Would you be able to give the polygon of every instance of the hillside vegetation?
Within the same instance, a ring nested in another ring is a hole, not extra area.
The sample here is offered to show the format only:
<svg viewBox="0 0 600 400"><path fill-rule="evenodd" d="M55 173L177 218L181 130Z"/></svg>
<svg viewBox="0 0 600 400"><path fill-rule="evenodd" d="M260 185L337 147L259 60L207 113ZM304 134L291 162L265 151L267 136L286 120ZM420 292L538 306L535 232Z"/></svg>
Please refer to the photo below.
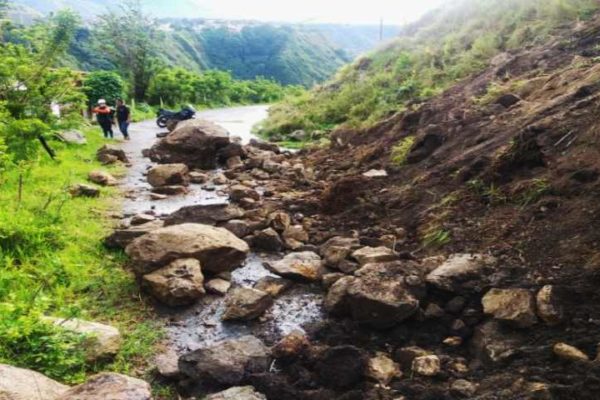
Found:
<svg viewBox="0 0 600 400"><path fill-rule="evenodd" d="M553 30L566 22L589 18L598 6L598 2L593 0L463 0L449 4L444 8L426 15L423 19L405 29L400 37L385 47L359 59L339 72L334 80L302 96L290 98L272 109L269 118L260 129L264 135L288 134L298 129L313 130L330 129L341 124L354 127L368 126L383 118L440 93L458 81L484 68L499 52L510 51L545 42L552 36Z"/></svg>

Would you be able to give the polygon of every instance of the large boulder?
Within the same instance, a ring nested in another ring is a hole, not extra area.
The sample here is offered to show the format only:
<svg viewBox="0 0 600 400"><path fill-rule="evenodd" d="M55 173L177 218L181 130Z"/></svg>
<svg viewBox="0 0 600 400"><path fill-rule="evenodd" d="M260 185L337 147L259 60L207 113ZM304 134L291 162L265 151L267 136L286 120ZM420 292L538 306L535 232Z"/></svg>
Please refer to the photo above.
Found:
<svg viewBox="0 0 600 400"><path fill-rule="evenodd" d="M534 325L537 321L535 310L535 300L533 295L528 289L498 289L494 288L487 292L482 299L484 314L491 315L496 319L510 323L518 327L525 328Z"/></svg>
<svg viewBox="0 0 600 400"><path fill-rule="evenodd" d="M245 386L243 387L234 387L221 392L210 395L205 398L205 400L267 400L266 396L256 391L254 387L250 386Z"/></svg>
<svg viewBox="0 0 600 400"><path fill-rule="evenodd" d="M260 340L253 336L245 336L240 338L220 342L210 347L202 348L182 356L179 360L179 367L182 373L195 380L207 380L226 385L238 385L250 374L267 372L271 359L269 350Z"/></svg>
<svg viewBox="0 0 600 400"><path fill-rule="evenodd" d="M49 322L62 329L78 334L85 335L86 339L84 345L87 360L91 362L112 357L117 354L120 349L122 342L122 337L118 329L112 326L95 322L87 321L79 319L67 319L52 317L45 317L44 319Z"/></svg>
<svg viewBox="0 0 600 400"><path fill-rule="evenodd" d="M187 206L180 209L171 214L165 221L166 226L187 223L195 223L211 225L215 225L236 219L242 218L244 215L244 211L235 205L225 204L212 204L208 205L197 205Z"/></svg>
<svg viewBox="0 0 600 400"><path fill-rule="evenodd" d="M426 282L439 289L455 292L471 288L474 286L478 286L481 281L486 275L487 270L494 265L496 261L494 257L482 254L455 254L450 257L426 276Z"/></svg>
<svg viewBox="0 0 600 400"><path fill-rule="evenodd" d="M69 387L53 380L37 372L31 370L19 368L4 364L0 364L0 399L5 400L52 400L59 399L69 388Z"/></svg>
<svg viewBox="0 0 600 400"><path fill-rule="evenodd" d="M162 228L164 226L164 222L160 220L154 220L154 221L139 225L132 226L127 228L121 228L117 229L107 237L104 240L104 245L109 248L116 249L124 249L135 239L155 230Z"/></svg>
<svg viewBox="0 0 600 400"><path fill-rule="evenodd" d="M113 157L120 161L124 163L129 163L129 161L124 150L118 146L109 144L104 144L101 148L97 150L97 159L102 162L107 159L107 156Z"/></svg>
<svg viewBox="0 0 600 400"><path fill-rule="evenodd" d="M195 168L207 170L214 169L217 164L218 151L230 144L230 140L229 133L221 127L208 121L196 119L183 121L178 124L176 129L170 133L151 148L149 155L152 161L164 164L167 163L182 163L191 168Z"/></svg>
<svg viewBox="0 0 600 400"><path fill-rule="evenodd" d="M425 289L422 283L408 284L407 280L412 281L414 277L418 277L419 271L418 264L408 261L400 261L396 262L368 264L356 272L354 277L341 278L330 289L325 302L326 309L333 314L348 314L357 322L369 325L375 328L389 328L412 316L418 310L420 301L425 295Z"/></svg>
<svg viewBox="0 0 600 400"><path fill-rule="evenodd" d="M273 304L273 300L270 294L263 291L251 288L246 288L240 287L229 291L225 300L225 310L222 317L223 320L242 320L246 321L258 318Z"/></svg>
<svg viewBox="0 0 600 400"><path fill-rule="evenodd" d="M154 271L166 265L175 260L183 258L194 258L200 261L203 270L216 273L232 270L243 262L249 250L248 244L225 229L199 224L181 224L167 227L152 231L143 236L136 239L126 248L126 252L133 261L133 266L136 272L143 275Z"/></svg>
<svg viewBox="0 0 600 400"><path fill-rule="evenodd" d="M271 261L264 264L267 269L276 274L290 279L308 281L318 281L322 278L323 272L321 257L313 252L308 251L304 252L291 253L287 255L282 259L278 261Z"/></svg>
<svg viewBox="0 0 600 400"><path fill-rule="evenodd" d="M86 382L70 389L59 398L62 400L96 400L100 399L121 400L152 400L151 388L149 384L142 380L115 373L102 373L92 377Z"/></svg>
<svg viewBox="0 0 600 400"><path fill-rule="evenodd" d="M180 185L187 186L189 183L189 168L184 164L162 164L154 167L149 170L147 176L148 183L154 187L170 186L175 185Z"/></svg>
<svg viewBox="0 0 600 400"><path fill-rule="evenodd" d="M157 299L164 304L171 306L183 306L192 304L205 294L203 285L204 279L199 261L195 259L179 259L160 269L144 276L142 282L143 286Z"/></svg>

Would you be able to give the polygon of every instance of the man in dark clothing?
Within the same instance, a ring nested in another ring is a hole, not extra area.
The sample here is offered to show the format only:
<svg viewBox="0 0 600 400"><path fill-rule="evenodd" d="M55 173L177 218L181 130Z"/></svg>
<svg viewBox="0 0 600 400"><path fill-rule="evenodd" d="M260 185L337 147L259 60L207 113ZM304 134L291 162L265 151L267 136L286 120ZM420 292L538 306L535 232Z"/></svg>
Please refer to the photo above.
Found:
<svg viewBox="0 0 600 400"><path fill-rule="evenodd" d="M129 140L130 139L128 131L129 126L131 122L131 113L129 108L122 99L117 99L117 106L116 110L118 125L119 123L119 128L125 140Z"/></svg>
<svg viewBox="0 0 600 400"><path fill-rule="evenodd" d="M100 125L103 131L105 138L113 138L114 134L112 128L114 120L114 110L107 105L105 99L99 99L97 107L93 109L93 113L96 114L98 124Z"/></svg>

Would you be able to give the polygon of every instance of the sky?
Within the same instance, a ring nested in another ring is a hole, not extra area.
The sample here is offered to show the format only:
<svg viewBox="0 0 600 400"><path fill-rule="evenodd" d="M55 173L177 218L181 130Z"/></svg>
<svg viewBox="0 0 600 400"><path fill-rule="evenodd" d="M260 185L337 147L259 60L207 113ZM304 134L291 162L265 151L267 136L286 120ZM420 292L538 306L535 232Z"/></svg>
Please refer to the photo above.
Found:
<svg viewBox="0 0 600 400"><path fill-rule="evenodd" d="M424 13L449 0L299 0L286 1L282 0L187 0L192 3L198 13L208 18L241 19L249 19L265 21L295 22L304 23L322 22L362 24L378 24L382 17L387 24L400 24L416 20Z"/></svg>

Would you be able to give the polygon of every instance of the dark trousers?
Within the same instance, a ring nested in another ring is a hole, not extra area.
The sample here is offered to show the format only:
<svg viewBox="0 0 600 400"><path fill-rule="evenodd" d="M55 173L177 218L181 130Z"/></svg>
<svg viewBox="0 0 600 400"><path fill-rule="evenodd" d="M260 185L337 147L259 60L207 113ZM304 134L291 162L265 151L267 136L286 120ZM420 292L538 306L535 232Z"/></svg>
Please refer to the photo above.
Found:
<svg viewBox="0 0 600 400"><path fill-rule="evenodd" d="M129 122L125 121L119 121L119 128L124 138L129 138L128 127L129 129Z"/></svg>
<svg viewBox="0 0 600 400"><path fill-rule="evenodd" d="M109 122L103 122L99 122L99 123L103 131L105 139L106 138L113 138L114 136L114 134L112 128L112 124L109 120Z"/></svg>

